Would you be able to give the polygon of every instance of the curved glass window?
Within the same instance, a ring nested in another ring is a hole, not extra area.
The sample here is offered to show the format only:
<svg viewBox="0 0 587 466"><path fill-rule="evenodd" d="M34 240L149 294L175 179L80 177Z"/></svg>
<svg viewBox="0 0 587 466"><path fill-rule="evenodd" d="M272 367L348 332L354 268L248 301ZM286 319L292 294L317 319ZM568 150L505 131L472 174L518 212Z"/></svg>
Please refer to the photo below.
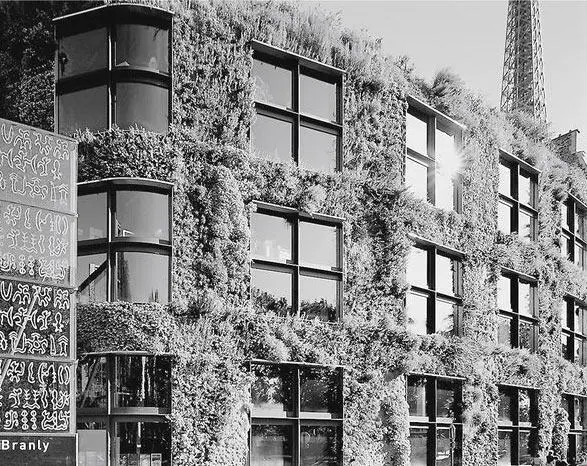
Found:
<svg viewBox="0 0 587 466"><path fill-rule="evenodd" d="M119 24L116 28L116 44L115 49L116 53L115 66L120 67L141 67L164 73L169 72L169 33L168 29L162 29L154 26L134 24Z"/></svg>
<svg viewBox="0 0 587 466"><path fill-rule="evenodd" d="M58 64L58 77L69 77L96 70L107 68L108 64L107 49L104 45L107 43L107 33L106 28L100 28L65 37L59 41Z"/></svg>
<svg viewBox="0 0 587 466"><path fill-rule="evenodd" d="M147 302L169 303L171 256L171 232L170 227L172 184L164 182L126 178L118 178L78 184L78 195L79 214L78 223L78 268L77 272L78 300L83 303L108 301Z"/></svg>
<svg viewBox="0 0 587 466"><path fill-rule="evenodd" d="M133 126L137 126L153 132L164 132L167 130L169 118L169 90L163 87L139 82L122 82L117 84L116 89L116 109L115 113L116 117L115 121L118 126L123 129L128 129Z"/></svg>
<svg viewBox="0 0 587 466"><path fill-rule="evenodd" d="M116 357L116 395L114 400L116 407L148 407L170 409L171 403L171 361L169 357L124 355Z"/></svg>
<svg viewBox="0 0 587 466"><path fill-rule="evenodd" d="M60 134L71 134L78 130L82 130L99 131L105 129L107 125L107 90L106 86L99 86L84 89L59 95L58 100L58 108L59 130Z"/></svg>

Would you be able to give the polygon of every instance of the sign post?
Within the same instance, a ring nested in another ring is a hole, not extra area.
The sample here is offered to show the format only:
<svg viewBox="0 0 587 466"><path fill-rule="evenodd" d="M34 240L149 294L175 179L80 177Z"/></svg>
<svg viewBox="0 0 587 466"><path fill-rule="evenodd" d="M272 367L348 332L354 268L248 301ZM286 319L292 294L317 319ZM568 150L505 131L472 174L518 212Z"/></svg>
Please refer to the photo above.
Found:
<svg viewBox="0 0 587 466"><path fill-rule="evenodd" d="M76 220L77 142L72 139L0 118L0 464L26 466L76 466L77 448L75 420L75 353L76 349L75 306Z"/></svg>

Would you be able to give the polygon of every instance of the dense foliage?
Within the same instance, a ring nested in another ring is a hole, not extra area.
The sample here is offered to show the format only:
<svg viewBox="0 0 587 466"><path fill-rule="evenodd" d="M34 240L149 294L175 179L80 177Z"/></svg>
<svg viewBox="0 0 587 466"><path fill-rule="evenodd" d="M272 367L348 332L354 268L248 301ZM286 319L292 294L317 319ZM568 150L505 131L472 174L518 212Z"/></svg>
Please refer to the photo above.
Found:
<svg viewBox="0 0 587 466"><path fill-rule="evenodd" d="M449 72L442 71L430 85L416 77L407 59L393 60L383 54L377 41L342 28L336 18L318 11L299 11L293 5L275 2L239 3L210 1L169 4L175 10L173 128L165 137L135 130L80 135L80 181L113 176L143 176L175 182L174 222L173 304L166 306L117 303L80 306L78 327L81 352L112 349L140 349L175 352L173 415L175 465L242 465L246 454L250 378L243 363L249 358L345 365L344 464L401 466L409 464L408 409L405 397L405 374L416 371L464 377L464 465L494 465L497 457L497 383L530 385L539 389L539 457L543 459L550 448L561 454L566 447L569 422L559 399L562 392L587 394L586 371L560 358L560 305L565 292L587 298L585 274L559 254L559 202L570 192L587 202L587 180L580 166L562 162L549 150L547 129L520 115L504 115L489 107ZM344 97L344 172L331 177L257 159L249 152L247 132L253 120L250 39L257 39L346 70ZM344 258L344 320L336 325L294 318L282 319L248 304L249 261L249 212L252 199L345 217ZM464 214L439 210L413 197L402 185L405 130L406 93L414 94L468 126L462 162ZM405 330L405 268L410 232L464 252L464 337L416 336ZM53 46L48 5L26 5L4 8L26 32L21 42L0 26L7 53L0 55L0 114L46 128L52 125L52 81L48 78ZM539 168L539 241L529 244L497 233L498 148L502 147ZM538 354L497 345L496 281L502 265L539 277L540 330Z"/></svg>

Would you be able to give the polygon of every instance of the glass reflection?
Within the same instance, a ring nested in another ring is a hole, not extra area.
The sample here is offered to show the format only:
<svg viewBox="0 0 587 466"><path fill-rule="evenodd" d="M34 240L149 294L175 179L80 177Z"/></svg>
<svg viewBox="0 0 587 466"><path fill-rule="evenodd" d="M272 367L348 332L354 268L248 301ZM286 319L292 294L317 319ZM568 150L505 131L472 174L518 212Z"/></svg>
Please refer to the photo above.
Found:
<svg viewBox="0 0 587 466"><path fill-rule="evenodd" d="M340 395L338 389L338 376L339 372L334 369L304 367L299 369L300 377L300 411L305 412L315 412L334 413L338 414L341 404Z"/></svg>
<svg viewBox="0 0 587 466"><path fill-rule="evenodd" d="M501 389L500 387L499 392L498 417L499 422L512 422L513 420L512 413L513 409L512 409L514 398L512 392L506 389Z"/></svg>
<svg viewBox="0 0 587 466"><path fill-rule="evenodd" d="M531 422L531 399L530 394L527 390L523 389L518 390L519 423L527 423Z"/></svg>
<svg viewBox="0 0 587 466"><path fill-rule="evenodd" d="M568 200L561 203L561 225L565 228L570 229L569 227L571 222L570 221L570 211L568 203Z"/></svg>
<svg viewBox="0 0 587 466"><path fill-rule="evenodd" d="M583 317L585 313L585 312L583 307L576 304L574 307L573 314L573 330L578 333L584 333Z"/></svg>
<svg viewBox="0 0 587 466"><path fill-rule="evenodd" d="M456 400L455 396L456 390L456 383L448 380L438 379L437 384L437 392L436 396L437 406L437 417L454 419L456 416Z"/></svg>
<svg viewBox="0 0 587 466"><path fill-rule="evenodd" d="M512 175L512 171L510 167L506 166L501 162L499 165L499 193L500 193L509 197L512 197L511 184Z"/></svg>
<svg viewBox="0 0 587 466"><path fill-rule="evenodd" d="M532 342L533 340L532 333L533 335L533 324L525 321L520 321L519 326L519 342L518 347L527 349L531 351L533 348Z"/></svg>
<svg viewBox="0 0 587 466"><path fill-rule="evenodd" d="M107 365L106 357L97 357L95 358L89 358L81 361L78 367L77 374L77 408L101 408L106 409L107 405L108 381Z"/></svg>
<svg viewBox="0 0 587 466"><path fill-rule="evenodd" d="M151 302L166 303L170 300L168 296L169 288L169 256L165 255L125 251L116 253L116 266L114 270L114 281L117 293L116 299L129 302Z"/></svg>
<svg viewBox="0 0 587 466"><path fill-rule="evenodd" d="M291 121L286 121L274 118L257 113L255 120L251 127L251 143L256 155L264 159L277 162L287 163L292 161L292 142L293 126Z"/></svg>
<svg viewBox="0 0 587 466"><path fill-rule="evenodd" d="M116 356L116 391L115 402L117 407L153 407L171 409L171 358L163 356L125 356Z"/></svg>
<svg viewBox="0 0 587 466"><path fill-rule="evenodd" d="M342 450L342 432L340 427L336 426L312 426L302 425L300 429L300 466L336 466L340 464L340 458Z"/></svg>
<svg viewBox="0 0 587 466"><path fill-rule="evenodd" d="M317 318L324 321L336 321L337 319L339 281L337 280L306 275L299 275L299 282L300 315L310 318Z"/></svg>
<svg viewBox="0 0 587 466"><path fill-rule="evenodd" d="M101 28L61 38L59 42L58 63L58 70L60 79L88 72L107 68L107 56L108 44L105 28Z"/></svg>
<svg viewBox="0 0 587 466"><path fill-rule="evenodd" d="M428 169L427 165L419 162L409 157L406 157L405 176L405 186L414 194L416 198L426 201L428 200Z"/></svg>
<svg viewBox="0 0 587 466"><path fill-rule="evenodd" d="M457 309L457 305L453 302L437 299L436 304L435 320L436 328L435 327L436 332L445 335L447 337L454 334L455 322L455 317Z"/></svg>
<svg viewBox="0 0 587 466"><path fill-rule="evenodd" d="M503 276L499 276L497 284L497 300L499 309L508 311L512 311L512 306L511 283L511 278Z"/></svg>
<svg viewBox="0 0 587 466"><path fill-rule="evenodd" d="M455 208L454 201L454 188L455 184L453 178L453 174L441 170L437 167L435 179L435 203L436 207L448 210L452 210Z"/></svg>
<svg viewBox="0 0 587 466"><path fill-rule="evenodd" d="M427 334L427 314L428 296L414 292L408 292L406 299L406 323L409 330L417 334L422 335Z"/></svg>
<svg viewBox="0 0 587 466"><path fill-rule="evenodd" d="M272 311L279 315L284 316L290 314L292 309L292 276L291 272L285 272L255 268L251 269L251 294L257 306L265 310Z"/></svg>
<svg viewBox="0 0 587 466"><path fill-rule="evenodd" d="M336 84L311 77L304 74L300 74L300 111L303 113L313 115L333 122L337 122L337 99Z"/></svg>
<svg viewBox="0 0 587 466"><path fill-rule="evenodd" d="M255 100L269 103L291 109L292 107L292 71L284 68L267 63L257 59L253 59L252 76L255 82L254 95Z"/></svg>
<svg viewBox="0 0 587 466"><path fill-rule="evenodd" d="M533 214L528 213L523 210L519 210L519 234L520 238L526 241L531 241L533 238L533 228L534 218Z"/></svg>
<svg viewBox="0 0 587 466"><path fill-rule="evenodd" d="M139 82L121 82L116 84L116 124L122 129L128 129L132 126L137 126L146 130L159 133L166 133L168 129L169 119L169 90L163 87L153 85Z"/></svg>
<svg viewBox="0 0 587 466"><path fill-rule="evenodd" d="M518 304L518 313L526 315L533 316L532 307L532 298L531 294L532 286L528 282L519 281L518 288L518 297L519 295Z"/></svg>
<svg viewBox="0 0 587 466"><path fill-rule="evenodd" d="M78 444L78 457L77 466L107 466L107 432L105 423L99 422L85 422L77 424Z"/></svg>
<svg viewBox="0 0 587 466"><path fill-rule="evenodd" d="M499 430L498 433L498 466L511 466L512 462L512 433L509 431L503 431Z"/></svg>
<svg viewBox="0 0 587 466"><path fill-rule="evenodd" d="M116 435L113 439L113 448L117 466L129 465L141 465L146 464L147 460L152 464L153 460L158 461L161 466L171 466L171 429L170 424L163 422L158 423L154 422L116 422Z"/></svg>
<svg viewBox="0 0 587 466"><path fill-rule="evenodd" d="M304 126L300 126L299 131L299 164L302 168L318 172L329 173L334 173L337 169L337 151L338 135L317 130Z"/></svg>
<svg viewBox="0 0 587 466"><path fill-rule="evenodd" d="M419 427L417 428L410 428L410 434L409 438L410 446L410 466L427 466L428 429L424 427Z"/></svg>
<svg viewBox="0 0 587 466"><path fill-rule="evenodd" d="M168 40L170 31L152 26L135 24L120 24L116 26L116 67L142 67L168 74L169 68L168 60L169 52Z"/></svg>
<svg viewBox="0 0 587 466"><path fill-rule="evenodd" d="M78 241L102 238L106 238L107 234L106 230L107 224L107 206L106 193L97 193L79 196L77 201L78 203Z"/></svg>
<svg viewBox="0 0 587 466"><path fill-rule="evenodd" d="M124 237L133 236L145 238L152 238L169 241L169 199L168 195L152 192L148 192L124 190L118 190L116 193L116 208L115 231L116 236L120 236Z"/></svg>
<svg viewBox="0 0 587 466"><path fill-rule="evenodd" d="M407 274L406 278L409 284L425 288L429 288L428 279L428 251L418 247L412 246L408 257L407 268Z"/></svg>
<svg viewBox="0 0 587 466"><path fill-rule="evenodd" d="M435 466L455 466L455 457L454 452L452 446L453 441L451 439L450 428L437 428L436 439L436 447Z"/></svg>
<svg viewBox="0 0 587 466"><path fill-rule="evenodd" d="M563 357L568 360L572 360L571 347L571 339L572 338L567 335L563 334L561 334L561 352Z"/></svg>
<svg viewBox="0 0 587 466"><path fill-rule="evenodd" d="M98 86L64 94L58 95L59 134L70 135L77 130L81 130L88 129L93 132L105 130L107 126L107 99L106 86Z"/></svg>
<svg viewBox="0 0 587 466"><path fill-rule="evenodd" d="M253 212L251 215L251 252L254 257L281 262L292 261L292 239L293 231L291 222L284 218Z"/></svg>
<svg viewBox="0 0 587 466"><path fill-rule="evenodd" d="M436 256L436 290L446 294L457 294L456 285L456 261L451 258L438 253Z"/></svg>
<svg viewBox="0 0 587 466"><path fill-rule="evenodd" d="M295 383L293 374L291 369L283 366L262 364L254 364L252 367L254 378L251 389L252 402L255 409L270 410L275 411L293 413L293 402L292 389Z"/></svg>
<svg viewBox="0 0 587 466"><path fill-rule="evenodd" d="M583 246L579 243L576 240L575 244L574 259L574 263L579 267L583 269L585 269L585 250Z"/></svg>
<svg viewBox="0 0 587 466"><path fill-rule="evenodd" d="M332 268L339 268L338 239L340 229L336 226L319 224L302 221L299 223L300 259L301 264L305 265Z"/></svg>
<svg viewBox="0 0 587 466"><path fill-rule="evenodd" d="M511 218L512 212L512 208L509 204L505 202L500 200L498 204L498 230L504 234L510 234L513 232L513 228Z"/></svg>
<svg viewBox="0 0 587 466"><path fill-rule="evenodd" d="M90 255L78 255L77 260L77 284L79 288L78 295L78 303L103 302L107 301L107 271L106 254L92 254ZM89 277L96 272L96 276L87 284L83 284Z"/></svg>
<svg viewBox="0 0 587 466"><path fill-rule="evenodd" d="M585 418L585 403L584 399L578 397L574 397L574 423L573 428L577 430L583 430L584 426Z"/></svg>
<svg viewBox="0 0 587 466"><path fill-rule="evenodd" d="M426 378L420 377L408 377L407 392L407 400L409 408L409 412L410 416L427 417L426 392Z"/></svg>
<svg viewBox="0 0 587 466"><path fill-rule="evenodd" d="M561 320L561 326L564 328L570 328L569 324L568 307L568 303L565 299L564 301L563 299L560 312Z"/></svg>
<svg viewBox="0 0 587 466"><path fill-rule="evenodd" d="M529 466L533 465L533 458L531 444L531 432L525 431L519 431L519 466Z"/></svg>
<svg viewBox="0 0 587 466"><path fill-rule="evenodd" d="M498 343L503 344L509 347L512 347L511 328L511 318L504 316L499 316L498 321Z"/></svg>
<svg viewBox="0 0 587 466"><path fill-rule="evenodd" d="M585 240L585 227L586 215L585 211L581 210L582 209L577 208L575 214L575 235L584 240Z"/></svg>
<svg viewBox="0 0 587 466"><path fill-rule="evenodd" d="M574 362L579 363L577 364L582 364L583 360L583 339L575 339L574 346Z"/></svg>
<svg viewBox="0 0 587 466"><path fill-rule="evenodd" d="M534 205L533 198L533 183L530 176L520 172L519 180L519 184L518 189L519 189L518 196L519 201L524 204L532 206Z"/></svg>
<svg viewBox="0 0 587 466"><path fill-rule="evenodd" d="M291 425L253 425L251 437L251 466L289 466L293 465L293 456L292 452L293 440L293 430Z"/></svg>
<svg viewBox="0 0 587 466"><path fill-rule="evenodd" d="M419 118L410 113L407 113L406 120L406 146L422 155L428 155L427 144L428 139L427 134L427 121Z"/></svg>

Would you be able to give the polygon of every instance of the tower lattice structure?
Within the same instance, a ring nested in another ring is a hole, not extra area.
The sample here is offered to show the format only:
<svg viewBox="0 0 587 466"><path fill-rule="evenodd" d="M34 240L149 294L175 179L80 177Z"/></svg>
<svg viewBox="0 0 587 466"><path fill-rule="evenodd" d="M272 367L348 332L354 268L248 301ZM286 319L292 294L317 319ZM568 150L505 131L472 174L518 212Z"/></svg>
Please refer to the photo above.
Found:
<svg viewBox="0 0 587 466"><path fill-rule="evenodd" d="M501 100L501 109L505 111L521 110L528 113L540 121L546 121L546 110L540 17L539 0L509 0L507 22L503 74Z"/></svg>

